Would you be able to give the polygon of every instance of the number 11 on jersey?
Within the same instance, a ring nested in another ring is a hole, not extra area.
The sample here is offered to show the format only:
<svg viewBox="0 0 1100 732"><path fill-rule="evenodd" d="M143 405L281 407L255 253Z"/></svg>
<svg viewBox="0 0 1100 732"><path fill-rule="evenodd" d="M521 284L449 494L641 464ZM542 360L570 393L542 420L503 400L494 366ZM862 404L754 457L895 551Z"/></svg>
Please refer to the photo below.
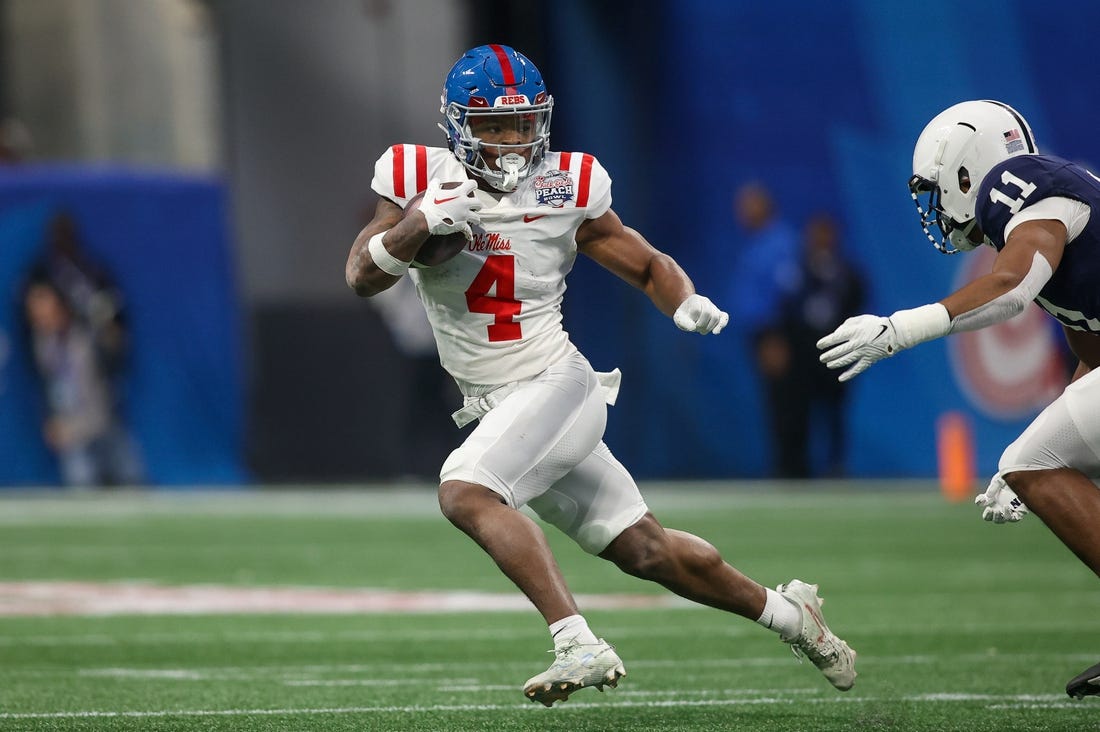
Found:
<svg viewBox="0 0 1100 732"><path fill-rule="evenodd" d="M515 299L514 294L515 272L514 255L490 255L465 293L469 311L475 313L492 314L495 321L487 326L488 340L492 342L518 340L522 337L521 326L512 319L521 312L521 302ZM488 294L495 286L494 295Z"/></svg>

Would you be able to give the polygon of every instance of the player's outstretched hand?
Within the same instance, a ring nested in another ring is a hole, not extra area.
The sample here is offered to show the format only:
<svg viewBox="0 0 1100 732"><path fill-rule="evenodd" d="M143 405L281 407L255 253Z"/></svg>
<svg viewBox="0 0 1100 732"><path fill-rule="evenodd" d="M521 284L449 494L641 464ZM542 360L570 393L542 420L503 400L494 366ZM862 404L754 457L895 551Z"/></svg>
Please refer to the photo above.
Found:
<svg viewBox="0 0 1100 732"><path fill-rule="evenodd" d="M832 333L817 341L817 349L826 351L820 357L820 361L832 370L851 366L839 376L839 382L847 381L864 371L876 362L893 355L900 350L897 333L889 318L871 315L862 315L849 318Z"/></svg>
<svg viewBox="0 0 1100 732"><path fill-rule="evenodd" d="M462 232L471 237L470 224L480 224L479 212L483 205L473 192L478 184L473 180L467 180L452 188L443 188L439 179L433 178L428 185L419 208L427 223L430 235L441 235Z"/></svg>
<svg viewBox="0 0 1100 732"><path fill-rule="evenodd" d="M1000 476L996 476L984 493L976 496L975 503L983 508L982 519L998 524L1009 522L1018 522L1030 512L1026 506Z"/></svg>
<svg viewBox="0 0 1100 732"><path fill-rule="evenodd" d="M696 294L692 294L679 305L673 316L674 324L682 330L704 334L712 333L718 335L728 322L729 318L728 314L717 307L709 298Z"/></svg>

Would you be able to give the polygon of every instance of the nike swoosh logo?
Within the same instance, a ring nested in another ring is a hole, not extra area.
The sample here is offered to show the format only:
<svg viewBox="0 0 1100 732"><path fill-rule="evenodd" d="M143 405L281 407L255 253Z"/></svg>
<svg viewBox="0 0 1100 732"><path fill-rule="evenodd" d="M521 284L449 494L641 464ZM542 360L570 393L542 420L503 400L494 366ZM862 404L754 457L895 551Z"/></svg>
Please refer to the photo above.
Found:
<svg viewBox="0 0 1100 732"><path fill-rule="evenodd" d="M523 221L526 223L530 223L546 216L545 214L539 215L534 216L526 215L523 216Z"/></svg>
<svg viewBox="0 0 1100 732"><path fill-rule="evenodd" d="M884 334L887 330L888 329L886 325L882 325L880 326L881 330L880 331L872 340L876 340Z"/></svg>
<svg viewBox="0 0 1100 732"><path fill-rule="evenodd" d="M820 644L825 641L825 631L824 633L825 622L818 612L817 609L812 607L808 604L804 602L803 606L806 611L809 612L819 626L819 634L816 642Z"/></svg>
<svg viewBox="0 0 1100 732"><path fill-rule="evenodd" d="M453 197L438 199L433 199L433 204L438 205L448 202L452 200L456 200L459 196L453 196Z"/></svg>

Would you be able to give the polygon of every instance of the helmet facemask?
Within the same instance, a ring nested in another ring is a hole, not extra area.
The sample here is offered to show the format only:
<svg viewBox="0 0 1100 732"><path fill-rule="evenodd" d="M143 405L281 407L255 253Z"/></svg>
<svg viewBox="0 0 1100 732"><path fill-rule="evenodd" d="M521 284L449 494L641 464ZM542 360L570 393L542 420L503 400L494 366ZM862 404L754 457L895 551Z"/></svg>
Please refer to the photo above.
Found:
<svg viewBox="0 0 1100 732"><path fill-rule="evenodd" d="M917 209L923 231L935 248L942 253L950 255L972 250L978 246L969 236L976 224L971 205L971 216L968 221L958 222L945 212L941 203L941 191L936 183L918 175L913 175L909 181L909 190ZM931 229L934 224L939 229L939 238L934 234ZM922 206L921 196L927 196L926 202Z"/></svg>
<svg viewBox="0 0 1100 732"><path fill-rule="evenodd" d="M526 104L526 97L520 97L525 104L492 109L463 105L453 102L444 107L443 112L448 127L439 126L447 132L450 146L459 161L471 172L487 181L492 187L504 192L510 192L539 164L548 149L552 99L547 97L543 103Z"/></svg>

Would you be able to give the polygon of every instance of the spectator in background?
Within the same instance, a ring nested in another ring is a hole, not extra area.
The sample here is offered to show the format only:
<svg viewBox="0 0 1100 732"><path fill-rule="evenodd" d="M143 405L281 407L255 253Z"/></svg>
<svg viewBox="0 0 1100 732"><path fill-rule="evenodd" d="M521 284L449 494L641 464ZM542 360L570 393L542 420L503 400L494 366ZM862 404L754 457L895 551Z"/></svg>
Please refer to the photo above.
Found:
<svg viewBox="0 0 1100 732"><path fill-rule="evenodd" d="M60 292L79 321L89 329L99 359L107 374L113 378L123 371L128 349L128 337L121 294L103 267L94 261L82 245L75 219L69 212L60 212L51 219L48 227L44 250L32 265L30 280L49 282Z"/></svg>
<svg viewBox="0 0 1100 732"><path fill-rule="evenodd" d="M134 484L143 482L141 462L122 419L123 411L121 381L128 361L129 337L121 293L104 267L97 263L83 245L74 216L62 210L50 220L41 254L32 264L23 308L30 329L35 364L43 386L47 405L46 440L59 457L64 483L76 486Z"/></svg>
<svg viewBox="0 0 1100 732"><path fill-rule="evenodd" d="M785 452L797 477L812 477L816 472L812 468L811 447L814 423L820 424L825 444L825 475L837 478L845 474L847 423L846 416L848 389L818 360L817 341L834 330L846 319L859 313L864 304L865 288L863 277L843 255L840 245L838 224L830 214L820 213L811 218L804 227L802 253L796 287L788 297L784 309L785 330L791 353L791 377L788 386L792 391L788 403L791 432Z"/></svg>
<svg viewBox="0 0 1100 732"><path fill-rule="evenodd" d="M741 332L747 336L754 366L763 385L772 453L772 475L779 478L803 478L808 474L808 466L796 443L802 423L793 414L799 403L794 390L792 363L792 347L784 322L784 305L799 283L799 241L796 229L779 217L771 193L760 183L749 183L736 190L734 202L735 217L745 234L725 301L731 305L731 316Z"/></svg>
<svg viewBox="0 0 1100 732"><path fill-rule="evenodd" d="M34 364L43 388L47 413L42 427L45 440L58 459L63 482L72 487L87 487L103 485L133 485L141 482L141 468L131 441L118 416L111 380L98 353L93 329L82 320L55 283L47 279L32 279L25 291L23 303L26 320L30 333Z"/></svg>

